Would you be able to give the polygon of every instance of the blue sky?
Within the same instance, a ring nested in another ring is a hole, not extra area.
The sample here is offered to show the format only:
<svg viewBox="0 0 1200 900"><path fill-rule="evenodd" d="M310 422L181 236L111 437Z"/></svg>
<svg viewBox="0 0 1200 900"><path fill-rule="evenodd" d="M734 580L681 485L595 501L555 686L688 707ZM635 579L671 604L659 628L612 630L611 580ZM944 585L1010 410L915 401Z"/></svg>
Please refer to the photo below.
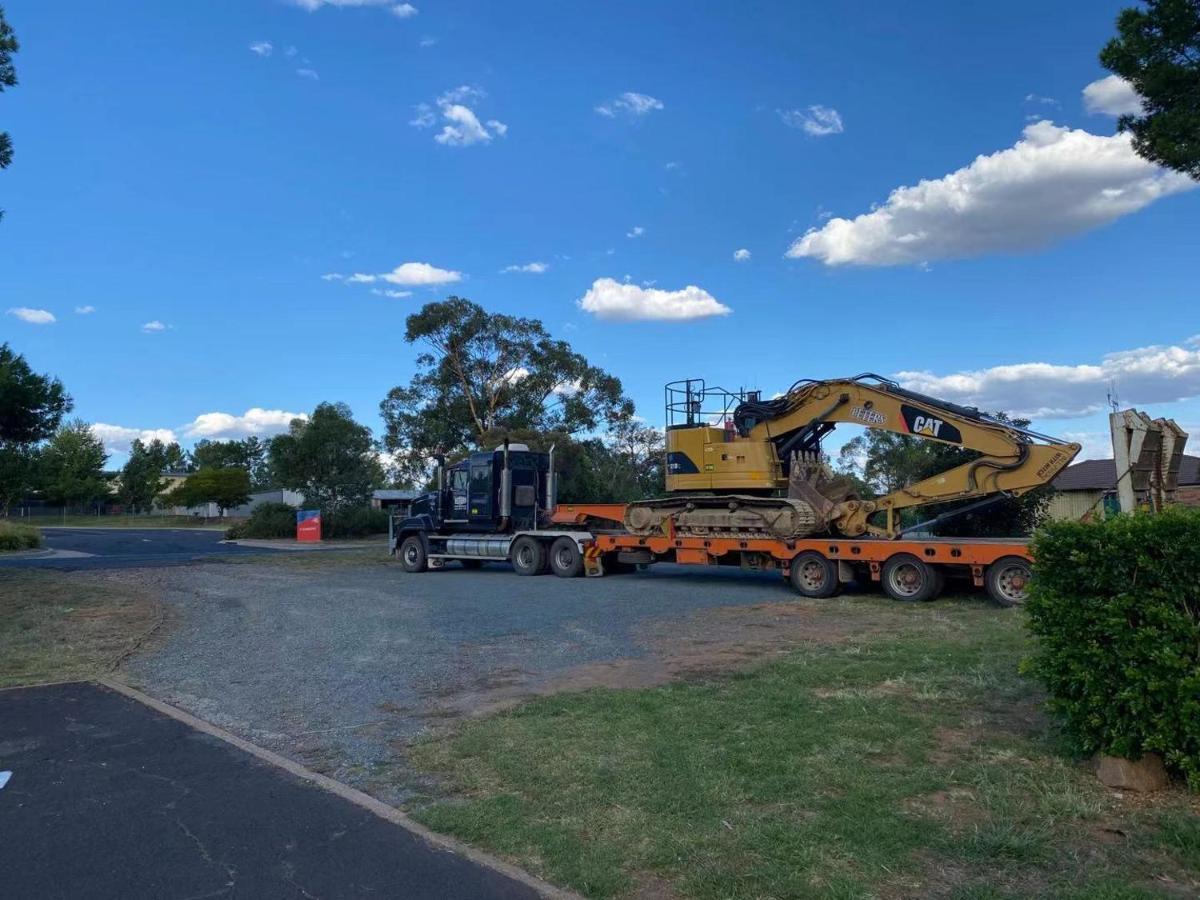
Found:
<svg viewBox="0 0 1200 900"><path fill-rule="evenodd" d="M6 13L20 40L19 86L0 95L0 126L12 133L17 157L0 179L0 338L66 382L80 416L98 424L116 453L139 431L166 429L182 440L269 432L322 400L343 400L379 433L378 401L412 374L415 350L402 342L404 317L425 302L458 292L493 310L532 316L622 379L646 419L661 422L662 383L687 376L774 393L798 378L881 372L949 398L1036 414L1040 429L1078 436L1089 455L1104 454L1104 392L1114 379L1123 402L1174 417L1200 436L1200 316L1195 274L1200 252L1200 190L1135 158L1112 115L1137 99L1112 81L1096 62L1121 2L881 4L474 3L275 0L60 2L5 0Z"/></svg>

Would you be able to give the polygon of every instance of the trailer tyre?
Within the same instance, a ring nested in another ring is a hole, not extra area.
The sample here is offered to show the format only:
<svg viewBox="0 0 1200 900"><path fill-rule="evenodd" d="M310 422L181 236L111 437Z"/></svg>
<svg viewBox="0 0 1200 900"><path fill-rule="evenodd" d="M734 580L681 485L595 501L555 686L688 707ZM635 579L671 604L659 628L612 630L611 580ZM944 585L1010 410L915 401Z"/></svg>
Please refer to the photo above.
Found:
<svg viewBox="0 0 1200 900"><path fill-rule="evenodd" d="M554 541L551 546L549 560L551 571L557 576L565 578L571 578L579 576L583 570L583 556L575 540L569 537L563 536Z"/></svg>
<svg viewBox="0 0 1200 900"><path fill-rule="evenodd" d="M985 577L985 587L988 597L997 605L1003 607L1013 607L1022 605L1028 597L1030 583L1033 573L1029 560L1018 556L1007 556L999 559L988 567Z"/></svg>
<svg viewBox="0 0 1200 900"><path fill-rule="evenodd" d="M400 544L399 557L404 572L415 573L426 571L428 564L426 549L421 535L410 535Z"/></svg>
<svg viewBox="0 0 1200 900"><path fill-rule="evenodd" d="M511 558L513 567L517 574L525 576L541 575L545 573L547 566L547 555L546 548L542 542L530 537L520 537L514 543L511 550Z"/></svg>
<svg viewBox="0 0 1200 900"><path fill-rule="evenodd" d="M840 588L837 565L820 553L812 550L800 553L791 561L789 579L794 589L804 597L822 599L834 596Z"/></svg>
<svg viewBox="0 0 1200 900"><path fill-rule="evenodd" d="M892 556L884 563L881 575L882 586L886 594L894 600L907 602L928 601L936 598L944 585L944 577L939 570L913 555L903 553Z"/></svg>

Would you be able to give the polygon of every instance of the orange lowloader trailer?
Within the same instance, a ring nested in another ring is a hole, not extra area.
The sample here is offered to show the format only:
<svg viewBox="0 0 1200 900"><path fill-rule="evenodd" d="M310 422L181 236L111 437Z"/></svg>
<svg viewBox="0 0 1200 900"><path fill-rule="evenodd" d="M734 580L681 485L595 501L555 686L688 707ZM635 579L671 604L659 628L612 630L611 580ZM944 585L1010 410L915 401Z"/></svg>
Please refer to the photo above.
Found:
<svg viewBox="0 0 1200 900"><path fill-rule="evenodd" d="M1020 539L946 538L813 537L790 539L679 536L669 525L663 535L641 536L629 533L622 526L626 514L624 504L565 504L556 506L551 520L556 526L587 531L592 539L583 541L584 574L594 577L660 562L706 566L734 566L753 571L779 571L801 595L814 598L833 597L847 582L877 582L892 599L911 601L935 599L942 591L947 576L968 578L975 587L983 587L991 600L1001 606L1018 606L1026 599L1033 563L1027 542Z"/></svg>

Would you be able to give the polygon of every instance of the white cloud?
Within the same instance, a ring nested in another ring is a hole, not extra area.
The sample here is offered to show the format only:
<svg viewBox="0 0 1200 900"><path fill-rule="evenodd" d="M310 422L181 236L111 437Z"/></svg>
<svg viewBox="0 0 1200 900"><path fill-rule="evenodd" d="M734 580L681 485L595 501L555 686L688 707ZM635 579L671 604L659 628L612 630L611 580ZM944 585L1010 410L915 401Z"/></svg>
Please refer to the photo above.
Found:
<svg viewBox="0 0 1200 900"><path fill-rule="evenodd" d="M273 51L273 45L268 41L260 41L249 44L249 50L261 57L265 57L270 56Z"/></svg>
<svg viewBox="0 0 1200 900"><path fill-rule="evenodd" d="M923 371L898 373L896 377L905 387L951 401L974 406L987 411L1003 411L1032 418L1066 418L1086 416L1104 410L1109 389L1115 383L1123 406L1175 402L1200 396L1200 344L1194 337L1182 345L1154 346L1109 353L1097 363L1068 365L1028 362L943 375Z"/></svg>
<svg viewBox="0 0 1200 900"><path fill-rule="evenodd" d="M544 274L549 268L549 264L542 262L531 262L523 265L517 264L509 265L502 269L500 273L513 273Z"/></svg>
<svg viewBox="0 0 1200 900"><path fill-rule="evenodd" d="M838 134L844 132L844 125L839 112L835 109L818 104L810 106L806 109L777 110L778 114L784 123L790 127L801 129L811 136L820 137Z"/></svg>
<svg viewBox="0 0 1200 900"><path fill-rule="evenodd" d="M458 271L441 269L424 262L406 262L397 267L391 272L378 276L383 280L395 285L404 286L429 286L446 284L460 281L464 275Z"/></svg>
<svg viewBox="0 0 1200 900"><path fill-rule="evenodd" d="M735 251L733 255L733 259L738 262L746 262L750 260L752 255L748 249L742 248Z"/></svg>
<svg viewBox="0 0 1200 900"><path fill-rule="evenodd" d="M169 326L158 320L153 320L143 324L140 329L145 333L150 333L161 332L167 330Z"/></svg>
<svg viewBox="0 0 1200 900"><path fill-rule="evenodd" d="M139 429L103 423L95 423L89 426L94 436L101 441L108 453L128 453L133 440L139 440L148 443L156 439L168 444L177 441L176 433L170 429Z"/></svg>
<svg viewBox="0 0 1200 900"><path fill-rule="evenodd" d="M1131 83L1115 74L1089 83L1082 91L1082 95L1086 111L1091 114L1102 114L1115 117L1123 115L1139 115L1143 109L1141 98Z"/></svg>
<svg viewBox="0 0 1200 900"><path fill-rule="evenodd" d="M394 299L400 299L412 296L413 291L401 291L390 289L386 289L372 288L371 293L378 296L382 296Z"/></svg>
<svg viewBox="0 0 1200 900"><path fill-rule="evenodd" d="M894 190L884 204L854 219L834 218L793 242L786 256L816 258L828 265L899 265L984 254L1035 249L1100 226L1137 211L1160 198L1197 187L1188 176L1161 169L1134 153L1127 133L1104 137L1042 121L1027 126L1014 147L976 158L973 163L942 178Z"/></svg>
<svg viewBox="0 0 1200 900"><path fill-rule="evenodd" d="M369 7L388 8L396 17L407 18L417 14L418 10L414 7L407 3L398 4L393 0L290 0L294 5L311 12L319 10L324 7L337 8L364 8Z"/></svg>
<svg viewBox="0 0 1200 900"><path fill-rule="evenodd" d="M1028 93L1025 98L1025 102L1030 103L1034 103L1044 105L1060 106L1059 102L1054 98L1038 95L1034 93Z"/></svg>
<svg viewBox="0 0 1200 900"><path fill-rule="evenodd" d="M423 262L407 262L398 266L390 272L378 274L364 273L355 273L345 277L337 272L321 276L323 280L339 280L346 284L372 284L382 281L401 286L432 286L456 282L462 280L464 274L458 271L442 269Z"/></svg>
<svg viewBox="0 0 1200 900"><path fill-rule="evenodd" d="M48 310L24 307L8 308L7 313L27 323L40 325L56 323L56 317Z"/></svg>
<svg viewBox="0 0 1200 900"><path fill-rule="evenodd" d="M313 68L299 68L295 70L298 77L307 78L314 81L319 80L319 75Z"/></svg>
<svg viewBox="0 0 1200 900"><path fill-rule="evenodd" d="M76 306L74 310L76 314L83 315L93 314L96 310L96 307L89 305L85 305L81 306Z"/></svg>
<svg viewBox="0 0 1200 900"><path fill-rule="evenodd" d="M422 37L419 41L418 46L421 48L426 48L431 47L437 44L437 38L428 35Z"/></svg>
<svg viewBox="0 0 1200 900"><path fill-rule="evenodd" d="M692 285L676 291L668 291L619 282L611 278L599 278L576 304L582 309L602 319L615 320L665 320L678 321L726 315L732 311L703 289Z"/></svg>
<svg viewBox="0 0 1200 900"><path fill-rule="evenodd" d="M645 232L644 226L634 226L626 235L627 238L636 238L642 236Z"/></svg>
<svg viewBox="0 0 1200 900"><path fill-rule="evenodd" d="M444 92L436 99L437 109L445 123L439 133L434 136L434 141L447 146L467 146L490 143L495 136L506 136L508 125L497 119L488 119L485 127L472 107L487 96L485 92L473 86L462 85ZM423 129L433 127L439 118L429 103L419 103L414 107L415 115L408 123L414 127Z"/></svg>
<svg viewBox="0 0 1200 900"><path fill-rule="evenodd" d="M640 117L665 108L663 102L652 96L635 92L625 92L615 98L598 105L593 109L599 114L609 118L615 118L619 115L626 115L632 117Z"/></svg>
<svg viewBox="0 0 1200 900"><path fill-rule="evenodd" d="M420 103L414 106L415 114L413 119L409 120L409 124L418 128L425 128L432 127L436 120L435 116L430 105L426 103Z"/></svg>
<svg viewBox="0 0 1200 900"><path fill-rule="evenodd" d="M285 46L284 52L286 56L291 57L296 56L298 52L298 48L292 45Z"/></svg>
<svg viewBox="0 0 1200 900"><path fill-rule="evenodd" d="M443 118L449 122L443 126L441 132L435 136L434 140L444 145L453 146L468 146L478 143L488 143L493 137L480 122L474 112L468 107L457 103L442 107Z"/></svg>
<svg viewBox="0 0 1200 900"><path fill-rule="evenodd" d="M255 407L248 410L240 416L222 412L212 412L200 414L190 423L182 427L183 433L186 437L198 439L202 438L219 439L239 438L254 435L272 435L286 431L291 421L296 418L307 419L307 414L276 410Z"/></svg>

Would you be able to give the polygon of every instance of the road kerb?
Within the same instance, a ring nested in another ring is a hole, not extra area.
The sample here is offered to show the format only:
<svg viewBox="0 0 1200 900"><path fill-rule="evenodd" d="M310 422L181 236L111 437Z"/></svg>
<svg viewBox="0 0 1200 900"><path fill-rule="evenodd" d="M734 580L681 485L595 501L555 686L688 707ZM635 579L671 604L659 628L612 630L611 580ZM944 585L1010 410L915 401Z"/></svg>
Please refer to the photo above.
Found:
<svg viewBox="0 0 1200 900"><path fill-rule="evenodd" d="M581 896L543 881L519 868L429 829L414 820L401 811L363 792L315 772L274 752L258 746L220 728L118 681L98 677L95 682L181 722L196 730L210 735L357 805L419 837L438 849L456 854L531 887L548 900L584 900Z"/></svg>

